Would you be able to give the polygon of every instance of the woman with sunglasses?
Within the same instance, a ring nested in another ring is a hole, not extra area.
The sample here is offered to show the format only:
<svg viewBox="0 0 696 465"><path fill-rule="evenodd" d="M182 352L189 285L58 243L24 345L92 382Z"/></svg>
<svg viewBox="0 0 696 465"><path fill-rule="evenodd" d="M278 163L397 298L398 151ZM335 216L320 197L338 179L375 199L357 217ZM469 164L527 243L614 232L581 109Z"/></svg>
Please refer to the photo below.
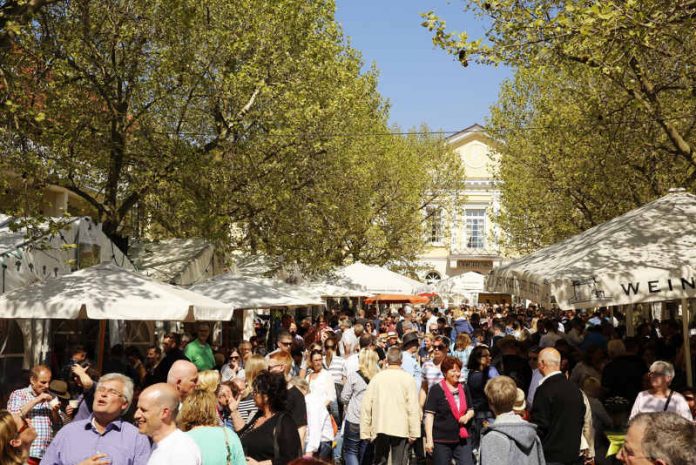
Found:
<svg viewBox="0 0 696 465"><path fill-rule="evenodd" d="M640 413L646 413L666 411L674 412L688 420L693 422L693 418L686 399L680 394L670 389L670 385L674 377L674 368L671 363L664 361L655 361L650 367L648 376L649 376L650 389L640 392L633 405L630 415L629 420Z"/></svg>
<svg viewBox="0 0 696 465"><path fill-rule="evenodd" d="M235 378L245 378L245 372L242 364L241 355L240 351L235 347L230 350L228 363L227 363L220 369L221 375L221 382L229 381Z"/></svg>
<svg viewBox="0 0 696 465"><path fill-rule="evenodd" d="M0 410L0 465L23 465L28 457L29 449L37 434L28 419L22 418L17 414L13 414L6 410Z"/></svg>
<svg viewBox="0 0 696 465"><path fill-rule="evenodd" d="M490 407L484 390L487 381L500 375L491 363L491 353L489 348L485 345L475 346L469 357L468 366L469 371L467 383L471 393L473 408L476 413L472 431L472 444L474 449L479 449L480 434L488 425L494 421L495 416Z"/></svg>

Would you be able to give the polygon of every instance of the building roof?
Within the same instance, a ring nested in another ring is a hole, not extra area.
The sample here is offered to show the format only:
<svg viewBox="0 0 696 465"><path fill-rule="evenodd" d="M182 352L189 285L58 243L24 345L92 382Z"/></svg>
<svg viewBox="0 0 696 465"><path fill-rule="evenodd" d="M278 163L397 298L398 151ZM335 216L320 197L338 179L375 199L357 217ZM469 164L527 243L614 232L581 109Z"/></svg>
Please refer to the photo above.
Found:
<svg viewBox="0 0 696 465"><path fill-rule="evenodd" d="M482 135L487 136L486 132L484 127L477 123L476 123L456 133L451 135L446 139L448 143L452 144L457 142L467 137L474 135Z"/></svg>

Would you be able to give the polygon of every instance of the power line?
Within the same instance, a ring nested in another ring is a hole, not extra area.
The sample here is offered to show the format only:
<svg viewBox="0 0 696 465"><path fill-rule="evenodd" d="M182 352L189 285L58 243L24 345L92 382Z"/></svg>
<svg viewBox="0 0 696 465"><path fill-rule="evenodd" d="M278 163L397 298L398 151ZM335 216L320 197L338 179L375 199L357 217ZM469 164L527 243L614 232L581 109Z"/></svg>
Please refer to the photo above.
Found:
<svg viewBox="0 0 696 465"><path fill-rule="evenodd" d="M408 136L424 136L433 135L449 137L466 131L466 129L456 130L416 131L363 132L351 133L314 132L298 133L271 133L254 135L255 137L266 138L322 138L326 139L335 138L358 138L381 137ZM559 129L570 129L581 126L586 128L588 125L576 124L557 124L559 125L523 126L502 126L497 128L498 131L508 132L509 131L537 131ZM656 123L651 119L637 119L613 121L606 121L602 119L597 119L597 123L603 126L611 126L632 125L646 123ZM196 137L213 137L211 133L188 132L184 131L179 132L155 131L156 134L165 135L172 135ZM695 119L696 115L691 114L671 118L667 121L672 122ZM487 131L484 127L482 132Z"/></svg>

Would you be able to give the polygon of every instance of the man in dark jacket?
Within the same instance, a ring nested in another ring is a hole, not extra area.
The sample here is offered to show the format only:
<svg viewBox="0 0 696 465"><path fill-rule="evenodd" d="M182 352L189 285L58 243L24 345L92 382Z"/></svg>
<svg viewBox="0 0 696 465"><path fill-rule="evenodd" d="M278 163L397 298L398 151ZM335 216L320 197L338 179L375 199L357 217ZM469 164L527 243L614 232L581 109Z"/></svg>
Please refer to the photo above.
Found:
<svg viewBox="0 0 696 465"><path fill-rule="evenodd" d="M181 349L179 348L181 341L181 336L176 333L168 333L163 339L163 348L165 355L157 367L152 378L153 383L167 382L167 376L172 365L178 360L188 360Z"/></svg>
<svg viewBox="0 0 696 465"><path fill-rule="evenodd" d="M583 428L585 409L582 392L560 372L561 355L555 348L546 348L539 353L538 366L543 377L536 391L532 408L530 421L537 425L539 436L541 440L547 465L580 465L582 461L580 454L580 440Z"/></svg>

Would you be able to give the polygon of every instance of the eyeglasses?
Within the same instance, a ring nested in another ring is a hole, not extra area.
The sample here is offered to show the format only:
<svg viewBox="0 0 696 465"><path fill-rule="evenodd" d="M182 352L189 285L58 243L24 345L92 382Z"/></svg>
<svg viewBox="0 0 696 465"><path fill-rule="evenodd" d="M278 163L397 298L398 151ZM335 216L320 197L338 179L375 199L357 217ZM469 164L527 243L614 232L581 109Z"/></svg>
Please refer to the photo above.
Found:
<svg viewBox="0 0 696 465"><path fill-rule="evenodd" d="M666 376L665 373L661 372L649 372L649 376L651 377L655 377Z"/></svg>
<svg viewBox="0 0 696 465"><path fill-rule="evenodd" d="M31 426L28 420L24 418L22 418L23 424L19 429L16 437L18 437L25 431L31 427Z"/></svg>
<svg viewBox="0 0 696 465"><path fill-rule="evenodd" d="M102 387L97 387L96 392L101 394L102 393L115 397L124 397L122 393L114 389L110 388Z"/></svg>
<svg viewBox="0 0 696 465"><path fill-rule="evenodd" d="M651 457L647 456L638 456L633 454L633 452L627 449L625 443L621 446L621 447L616 455L617 458L623 457L625 458L629 457L633 459L645 459L649 461L655 460Z"/></svg>
<svg viewBox="0 0 696 465"><path fill-rule="evenodd" d="M292 345L292 342L286 342L280 341L277 343L283 346L288 346Z"/></svg>
<svg viewBox="0 0 696 465"><path fill-rule="evenodd" d="M438 351L442 351L446 348L445 347L444 345L436 344L438 345L433 345L433 349Z"/></svg>
<svg viewBox="0 0 696 465"><path fill-rule="evenodd" d="M326 345L325 348L328 349L334 349L335 347L335 345Z"/></svg>
<svg viewBox="0 0 696 465"><path fill-rule="evenodd" d="M241 357L237 356L231 356L230 358L233 360L237 360Z"/></svg>

